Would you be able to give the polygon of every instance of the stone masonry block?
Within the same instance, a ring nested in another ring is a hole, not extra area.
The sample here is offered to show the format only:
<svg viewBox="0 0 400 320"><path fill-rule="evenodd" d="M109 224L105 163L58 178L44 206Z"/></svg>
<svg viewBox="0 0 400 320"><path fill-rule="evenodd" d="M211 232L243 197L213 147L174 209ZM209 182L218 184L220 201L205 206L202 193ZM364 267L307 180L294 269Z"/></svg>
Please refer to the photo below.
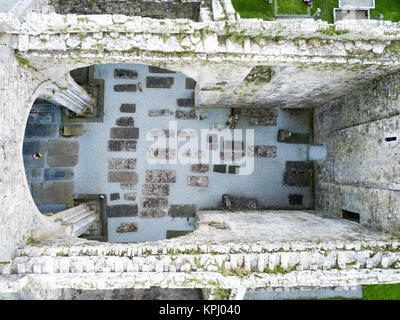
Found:
<svg viewBox="0 0 400 320"><path fill-rule="evenodd" d="M116 119L116 125L119 126L127 127L134 126L134 121L133 117L121 117Z"/></svg>
<svg viewBox="0 0 400 320"><path fill-rule="evenodd" d="M108 143L108 151L114 151L118 152L123 151L134 152L136 151L137 141L135 140L109 140Z"/></svg>
<svg viewBox="0 0 400 320"><path fill-rule="evenodd" d="M136 92L137 90L137 86L134 84L123 84L119 85L114 85L114 91L117 92Z"/></svg>
<svg viewBox="0 0 400 320"><path fill-rule="evenodd" d="M114 170L135 170L136 168L136 158L110 158L108 164L109 164L108 168Z"/></svg>
<svg viewBox="0 0 400 320"><path fill-rule="evenodd" d="M138 180L138 176L136 172L126 171L109 171L108 174L108 182L111 183L134 183L136 184Z"/></svg>
<svg viewBox="0 0 400 320"><path fill-rule="evenodd" d="M74 192L74 182L42 182L40 183L32 183L32 196L36 204L62 204L64 203L69 204L73 204Z"/></svg>
<svg viewBox="0 0 400 320"><path fill-rule="evenodd" d="M113 217L130 217L137 216L138 214L138 206L135 204L127 204L123 205L117 205L107 206L107 213L108 217L112 218Z"/></svg>
<svg viewBox="0 0 400 320"><path fill-rule="evenodd" d="M175 183L176 181L176 171L172 170L147 170L146 173L146 182L153 183Z"/></svg>
<svg viewBox="0 0 400 320"><path fill-rule="evenodd" d="M160 209L167 208L168 206L168 199L166 198L152 198L142 197L140 203L141 201L141 207L145 209L151 208L152 209Z"/></svg>
<svg viewBox="0 0 400 320"><path fill-rule="evenodd" d="M168 196L169 194L169 185L167 184L144 184L142 188L142 194L148 196Z"/></svg>
<svg viewBox="0 0 400 320"><path fill-rule="evenodd" d="M115 69L114 72L114 77L117 79L137 79L138 75L138 73L136 70L124 69Z"/></svg>
<svg viewBox="0 0 400 320"><path fill-rule="evenodd" d="M121 128L117 127L115 128L111 128L110 131L110 138L113 139L138 139L139 137L139 129L137 128Z"/></svg>
<svg viewBox="0 0 400 320"><path fill-rule="evenodd" d="M73 167L77 165L78 163L78 155L59 155L57 156L48 156L48 159L47 159L49 167Z"/></svg>
<svg viewBox="0 0 400 320"><path fill-rule="evenodd" d="M170 88L173 86L174 82L174 78L172 77L147 77L146 80L146 87L149 88Z"/></svg>
<svg viewBox="0 0 400 320"><path fill-rule="evenodd" d="M149 73L156 73L169 74L173 74L176 72L172 71L165 69L154 66L149 66Z"/></svg>
<svg viewBox="0 0 400 320"><path fill-rule="evenodd" d="M173 217L195 217L197 210L197 206L194 204L177 204L175 205L171 204L168 211L168 216Z"/></svg>
<svg viewBox="0 0 400 320"><path fill-rule="evenodd" d="M122 104L120 107L120 112L125 113L135 113L136 109L136 105L134 104Z"/></svg>
<svg viewBox="0 0 400 320"><path fill-rule="evenodd" d="M209 186L208 185L209 180L208 177L202 176L188 176L187 181L187 185L190 186L205 187Z"/></svg>
<svg viewBox="0 0 400 320"><path fill-rule="evenodd" d="M74 170L70 168L63 168L61 169L45 169L44 172L44 179L47 180L72 180L74 177Z"/></svg>
<svg viewBox="0 0 400 320"><path fill-rule="evenodd" d="M79 141L77 140L49 140L48 143L48 152L49 156L55 155L78 154L79 152Z"/></svg>

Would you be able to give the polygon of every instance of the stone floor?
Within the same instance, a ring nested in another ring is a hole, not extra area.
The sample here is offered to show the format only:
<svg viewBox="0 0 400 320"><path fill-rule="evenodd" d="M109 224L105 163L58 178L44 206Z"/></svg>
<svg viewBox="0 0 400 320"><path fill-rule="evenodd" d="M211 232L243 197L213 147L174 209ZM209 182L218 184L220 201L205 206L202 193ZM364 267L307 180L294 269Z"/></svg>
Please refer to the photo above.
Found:
<svg viewBox="0 0 400 320"><path fill-rule="evenodd" d="M95 66L95 78L105 79L104 96L104 119L102 123L84 123L85 134L71 139L79 141L79 160L74 169L74 185L76 194L107 194L108 232L109 242L135 242L159 240L184 234L195 229L195 212L200 209L221 208L230 210L243 209L301 209L312 208L312 168L308 159L308 142L311 135L311 115L303 111L288 112L278 109L267 109L262 112L255 110L239 110L236 129L243 129L240 134L217 141L211 134L223 132L233 133L227 125L231 109L193 109L193 95L195 82L181 73L176 73L144 65L109 64ZM182 163L152 163L151 161L172 159L177 155L184 161L198 162L199 156L202 162L207 155L191 146L187 147L185 139L196 134L200 138L202 129L214 129L206 142L206 150L219 159L234 156L234 162L226 165ZM165 147L155 146L152 137L162 132L172 137L179 136L180 140ZM254 141L245 139L245 129L254 129ZM214 149L220 144L228 152L222 155ZM246 167L251 169L249 174L243 174ZM288 135L282 129L292 132Z"/></svg>
<svg viewBox="0 0 400 320"><path fill-rule="evenodd" d="M45 101L37 100L32 108L27 124L23 148L23 157L25 166L25 170L28 182L34 201L41 212L48 212L61 211L73 206L74 196L74 168L77 164L79 159L79 141L75 139L67 138L60 135L61 117L61 110L52 104ZM37 152L41 152L43 157L36 160L32 156Z"/></svg>

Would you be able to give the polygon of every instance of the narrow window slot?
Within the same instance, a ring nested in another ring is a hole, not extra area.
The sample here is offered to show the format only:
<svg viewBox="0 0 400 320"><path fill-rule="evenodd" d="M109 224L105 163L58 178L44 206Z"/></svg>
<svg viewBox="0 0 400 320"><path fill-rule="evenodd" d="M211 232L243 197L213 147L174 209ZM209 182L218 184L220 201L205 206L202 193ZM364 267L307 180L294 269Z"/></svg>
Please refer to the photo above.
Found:
<svg viewBox="0 0 400 320"><path fill-rule="evenodd" d="M349 211L342 209L342 215L343 219L345 219L359 223L360 223L360 217L359 213L357 213Z"/></svg>

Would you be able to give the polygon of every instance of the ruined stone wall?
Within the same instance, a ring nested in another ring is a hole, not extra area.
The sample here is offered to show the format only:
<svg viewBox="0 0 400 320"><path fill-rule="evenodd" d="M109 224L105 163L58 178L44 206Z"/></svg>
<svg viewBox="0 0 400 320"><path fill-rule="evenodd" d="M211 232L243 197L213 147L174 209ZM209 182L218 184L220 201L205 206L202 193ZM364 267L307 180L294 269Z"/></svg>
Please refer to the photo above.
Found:
<svg viewBox="0 0 400 320"><path fill-rule="evenodd" d="M189 235L173 239L148 243L130 244L101 243L80 239L37 243L19 250L12 263L0 269L0 292L17 292L27 288L34 292L37 298L46 298L46 290L66 288L87 289L149 288L153 286L168 288L193 288L228 289L278 287L294 288L342 286L351 286L359 284L395 283L400 281L400 241L387 234L374 232L348 221L318 217L312 212L288 211L234 212L217 212L199 212L197 231Z"/></svg>
<svg viewBox="0 0 400 320"><path fill-rule="evenodd" d="M34 67L44 71L49 79L75 68L97 63L125 62L150 64L182 72L197 81L195 104L199 106L247 106L254 107L279 105L283 107L315 107L348 93L369 79L393 72L400 68L399 51L400 27L398 23L370 21L361 23L364 29L356 22L338 23L332 27L325 22L309 19L285 21L265 21L254 19L243 19L236 21L210 21L196 22L186 19L164 20L118 15L93 15L89 16L69 15L45 15L29 14L22 25L9 16L0 16L3 31L12 36L10 46L18 50L20 55L29 60ZM256 65L271 70L269 78L261 74L255 79L247 77Z"/></svg>
<svg viewBox="0 0 400 320"><path fill-rule="evenodd" d="M315 110L315 143L326 143L329 157L323 162L317 164L316 208L325 211L331 215L342 216L342 209L355 212L360 214L361 223L367 225L396 234L400 234L400 164L399 160L400 148L399 140L400 132L400 74L396 73L370 83L361 90L355 92Z"/></svg>
<svg viewBox="0 0 400 320"><path fill-rule="evenodd" d="M43 80L40 75L31 69L20 65L23 61L17 61L12 50L0 44L0 262L10 260L16 248L48 231L47 227L51 227L37 209L31 197L25 174L22 153L22 147L25 127L29 112ZM56 226L53 230L57 232Z"/></svg>

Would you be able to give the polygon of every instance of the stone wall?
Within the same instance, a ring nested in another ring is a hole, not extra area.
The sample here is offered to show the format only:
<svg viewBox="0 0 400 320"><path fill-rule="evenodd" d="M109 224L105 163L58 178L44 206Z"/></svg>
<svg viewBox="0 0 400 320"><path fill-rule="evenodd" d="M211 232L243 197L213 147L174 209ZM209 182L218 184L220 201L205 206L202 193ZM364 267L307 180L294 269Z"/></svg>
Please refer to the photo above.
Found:
<svg viewBox="0 0 400 320"><path fill-rule="evenodd" d="M12 51L5 46L0 46L0 150L0 252L0 262L10 260L16 248L37 238L47 232L51 226L56 234L58 228L45 220L36 207L30 194L24 170L22 151L24 132L30 109L41 88L43 81L41 75L26 67L19 65Z"/></svg>
<svg viewBox="0 0 400 320"><path fill-rule="evenodd" d="M49 78L54 78L72 69L96 63L126 62L154 65L181 72L196 80L195 105L200 106L250 106L315 107L341 96L370 79L396 71L400 68L398 41L400 36L398 23L370 21L362 23L365 29L361 29L359 24L350 22L331 26L324 22L311 19L280 21L265 21L253 19L196 22L186 19L164 20L118 15L94 15L88 16L72 15L68 16L28 14L24 23L18 23L12 16L0 15L3 31L12 36L9 45L14 48L38 70L43 70ZM257 66L261 66L263 70L270 70L267 78L253 70ZM255 78L247 76L251 73L257 74Z"/></svg>
<svg viewBox="0 0 400 320"><path fill-rule="evenodd" d="M353 286L358 284L395 283L400 281L400 242L387 234L370 231L353 222L319 217L311 213L290 211L264 211L260 212L199 212L197 231L189 235L169 240L138 244L123 244L101 243L81 239L37 243L19 250L15 259L0 271L0 292L19 292L24 289L33 290L36 298L47 298L45 291L69 288L93 290L97 289L148 288L152 286L167 288L195 288L228 289L278 287L294 288L342 286ZM20 277L16 281L15 273Z"/></svg>
<svg viewBox="0 0 400 320"><path fill-rule="evenodd" d="M361 223L378 229L400 234L400 173L399 156L400 146L399 141L400 125L400 74L398 73L371 82L362 89L315 110L315 143L325 143L328 151L328 158L323 162L317 164L316 208L334 216L342 216L342 209L360 214Z"/></svg>

